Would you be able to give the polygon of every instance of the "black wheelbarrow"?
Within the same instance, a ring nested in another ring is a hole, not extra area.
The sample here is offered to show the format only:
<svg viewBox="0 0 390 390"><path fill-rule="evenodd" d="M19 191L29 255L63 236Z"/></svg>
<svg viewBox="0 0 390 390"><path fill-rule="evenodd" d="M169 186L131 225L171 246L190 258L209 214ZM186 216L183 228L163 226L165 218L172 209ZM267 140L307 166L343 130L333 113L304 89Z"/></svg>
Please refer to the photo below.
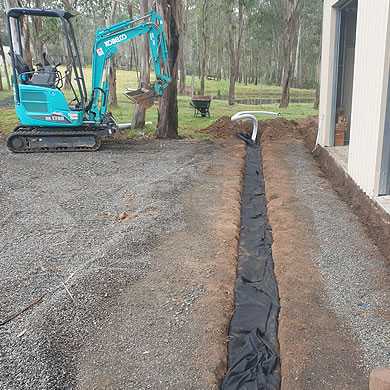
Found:
<svg viewBox="0 0 390 390"><path fill-rule="evenodd" d="M212 98L209 96L194 96L191 101L190 104L194 109L194 117L200 116L203 117L210 117L210 106Z"/></svg>

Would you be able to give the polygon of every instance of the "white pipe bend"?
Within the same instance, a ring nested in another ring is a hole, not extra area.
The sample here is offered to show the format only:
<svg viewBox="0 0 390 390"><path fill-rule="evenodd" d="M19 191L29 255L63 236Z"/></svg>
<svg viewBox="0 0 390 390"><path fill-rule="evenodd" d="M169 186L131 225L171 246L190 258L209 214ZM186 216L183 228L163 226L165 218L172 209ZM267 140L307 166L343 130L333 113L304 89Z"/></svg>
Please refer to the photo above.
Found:
<svg viewBox="0 0 390 390"><path fill-rule="evenodd" d="M253 127L251 139L255 144L257 138L258 128L258 121L254 114L260 114L267 115L280 116L280 113L273 112L267 111L242 111L244 112L239 112L232 116L231 119L232 121L247 120L251 120L253 124Z"/></svg>

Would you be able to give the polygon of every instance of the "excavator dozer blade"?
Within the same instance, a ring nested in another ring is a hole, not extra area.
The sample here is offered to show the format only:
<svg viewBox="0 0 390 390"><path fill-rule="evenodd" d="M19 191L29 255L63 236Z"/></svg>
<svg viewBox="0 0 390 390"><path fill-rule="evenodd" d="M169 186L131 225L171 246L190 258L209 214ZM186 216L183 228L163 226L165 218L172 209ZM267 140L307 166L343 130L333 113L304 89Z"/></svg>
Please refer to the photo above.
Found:
<svg viewBox="0 0 390 390"><path fill-rule="evenodd" d="M141 89L133 90L128 90L124 93L127 98L134 104L138 104L144 107L145 109L150 107L153 106L155 99L155 92L151 89L143 88L139 88Z"/></svg>

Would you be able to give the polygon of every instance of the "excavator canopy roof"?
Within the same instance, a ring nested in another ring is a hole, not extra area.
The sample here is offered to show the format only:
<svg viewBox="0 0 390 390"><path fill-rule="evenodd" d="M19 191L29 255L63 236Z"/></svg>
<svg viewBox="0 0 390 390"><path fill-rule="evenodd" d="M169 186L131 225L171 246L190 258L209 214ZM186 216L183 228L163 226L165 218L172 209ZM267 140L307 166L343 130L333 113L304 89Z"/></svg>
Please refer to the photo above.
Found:
<svg viewBox="0 0 390 390"><path fill-rule="evenodd" d="M10 8L7 13L8 17L17 18L24 15L38 16L49 17L55 17L64 18L68 20L73 17L77 16L78 14L77 12L61 10L59 9L49 9L27 8Z"/></svg>

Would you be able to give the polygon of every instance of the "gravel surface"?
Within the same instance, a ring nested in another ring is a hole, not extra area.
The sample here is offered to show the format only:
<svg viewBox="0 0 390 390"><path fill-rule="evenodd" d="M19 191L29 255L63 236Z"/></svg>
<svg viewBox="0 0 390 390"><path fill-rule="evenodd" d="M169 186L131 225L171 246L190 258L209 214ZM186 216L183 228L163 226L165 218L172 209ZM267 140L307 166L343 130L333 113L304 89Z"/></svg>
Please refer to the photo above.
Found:
<svg viewBox="0 0 390 390"><path fill-rule="evenodd" d="M0 329L0 389L198 389L215 388L215 371L223 365L231 291L220 282L214 257L222 254L227 275L234 277L234 256L229 260L224 252L230 232L233 239L236 234L235 218L239 218L239 201L237 197L237 211L226 209L224 223L229 229L225 241L217 235L214 225L219 217L221 194L227 182L222 172L225 165L232 173L243 157L227 156L227 150L215 144L178 141L164 142L153 141L145 144L107 146L97 153L13 155L0 145L0 219L2 228L0 234L0 322L42 297L41 301ZM231 185L239 187L240 177L231 173Z"/></svg>
<svg viewBox="0 0 390 390"><path fill-rule="evenodd" d="M370 370L378 366L389 366L390 296L390 265L369 237L365 220L361 221L354 213L352 208L340 198L310 152L312 148L305 147L315 138L316 121L307 120L297 123L281 119L263 123L261 139L269 218L273 232L273 254L281 304L278 335L281 354L282 390L367 390Z"/></svg>
<svg viewBox="0 0 390 390"><path fill-rule="evenodd" d="M313 224L314 240L320 245L314 260L320 270L325 290L326 301L344 326L346 331L360 346L363 353L360 363L363 368L368 371L376 367L390 366L390 319L389 315L390 299L390 267L377 248L368 237L361 223L346 203L341 200L334 191L330 190L326 179L319 177L312 160L308 159L303 144L291 143L288 149L287 161L290 166L296 188L297 194L303 203L310 211L313 218Z"/></svg>

